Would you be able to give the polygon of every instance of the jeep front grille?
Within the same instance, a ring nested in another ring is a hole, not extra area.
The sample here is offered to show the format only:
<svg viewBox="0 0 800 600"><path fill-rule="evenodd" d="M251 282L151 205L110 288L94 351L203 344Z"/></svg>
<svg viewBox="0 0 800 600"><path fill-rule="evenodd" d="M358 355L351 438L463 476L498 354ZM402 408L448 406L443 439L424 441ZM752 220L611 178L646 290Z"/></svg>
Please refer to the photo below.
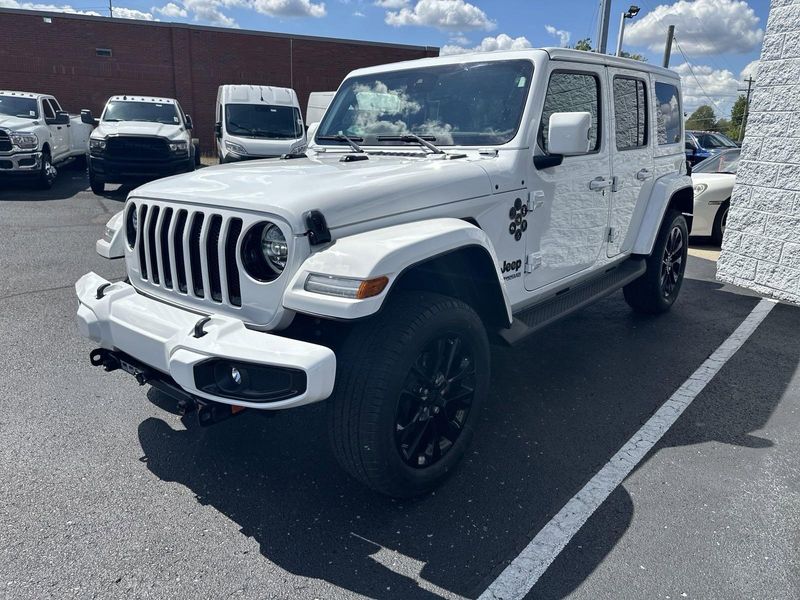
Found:
<svg viewBox="0 0 800 600"><path fill-rule="evenodd" d="M133 252L138 259L140 280L161 289L190 297L205 304L241 307L242 303L237 256L237 245L243 229L242 218L221 214L211 210L178 207L152 203L136 203L138 226Z"/></svg>

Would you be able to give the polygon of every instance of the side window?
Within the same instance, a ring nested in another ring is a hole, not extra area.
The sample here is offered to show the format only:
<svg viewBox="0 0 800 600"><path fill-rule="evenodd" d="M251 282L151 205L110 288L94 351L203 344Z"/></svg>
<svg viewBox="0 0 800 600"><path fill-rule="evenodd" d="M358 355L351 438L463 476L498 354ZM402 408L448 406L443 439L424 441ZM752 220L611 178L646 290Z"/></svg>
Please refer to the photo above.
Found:
<svg viewBox="0 0 800 600"><path fill-rule="evenodd" d="M648 141L647 134L648 125L647 110L647 97L645 84L642 80L626 77L615 77L613 83L613 91L616 147L618 151L633 149L647 146Z"/></svg>
<svg viewBox="0 0 800 600"><path fill-rule="evenodd" d="M56 98L52 98L48 100L52 103L54 111L62 111L62 109L59 103Z"/></svg>
<svg viewBox="0 0 800 600"><path fill-rule="evenodd" d="M590 131L590 146L594 152L600 149L600 125L598 117L600 113L600 84L598 79L595 75L588 73L560 72L556 71L551 75L544 103L539 132L539 143L544 151L548 152L548 136L549 120L551 115L558 112L589 112L592 116L592 123Z"/></svg>
<svg viewBox="0 0 800 600"><path fill-rule="evenodd" d="M659 145L671 144L680 142L682 116L678 90L675 85L659 82L655 82L655 88L656 98L658 105L658 109L656 122L657 132L657 140Z"/></svg>
<svg viewBox="0 0 800 600"><path fill-rule="evenodd" d="M44 111L45 119L54 119L56 115L52 103L47 98L42 101Z"/></svg>

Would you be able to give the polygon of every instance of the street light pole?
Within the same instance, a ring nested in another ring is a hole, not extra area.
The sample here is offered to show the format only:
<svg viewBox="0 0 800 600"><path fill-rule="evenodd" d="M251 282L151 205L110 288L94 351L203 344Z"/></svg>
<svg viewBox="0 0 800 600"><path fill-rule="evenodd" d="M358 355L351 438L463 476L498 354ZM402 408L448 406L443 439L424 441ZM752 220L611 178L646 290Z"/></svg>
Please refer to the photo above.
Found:
<svg viewBox="0 0 800 600"><path fill-rule="evenodd" d="M622 50L626 19L631 19L637 15L640 10L639 6L631 5L628 10L629 11L621 13L619 31L616 50L616 56L622 56Z"/></svg>
<svg viewBox="0 0 800 600"><path fill-rule="evenodd" d="M598 44L596 49L596 53L605 54L607 50L607 43L611 4L611 0L601 0L600 13L600 19L598 25Z"/></svg>

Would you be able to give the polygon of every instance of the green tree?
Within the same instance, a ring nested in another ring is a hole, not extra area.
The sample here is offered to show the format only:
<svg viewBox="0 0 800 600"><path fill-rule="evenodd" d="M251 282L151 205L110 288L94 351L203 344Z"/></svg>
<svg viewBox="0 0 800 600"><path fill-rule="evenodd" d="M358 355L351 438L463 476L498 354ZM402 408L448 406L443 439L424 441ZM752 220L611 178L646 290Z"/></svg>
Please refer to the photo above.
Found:
<svg viewBox="0 0 800 600"><path fill-rule="evenodd" d="M743 139L746 126L744 122L744 115L746 110L747 100L745 95L739 95L732 108L731 115L731 123L727 135L735 140Z"/></svg>
<svg viewBox="0 0 800 600"><path fill-rule="evenodd" d="M591 52L595 49L592 47L591 38L584 38L577 41L575 45L571 47L578 50ZM647 58L638 53L631 53L624 51L622 53L622 57L640 61L643 62L647 62Z"/></svg>
<svg viewBox="0 0 800 600"><path fill-rule="evenodd" d="M717 121L716 116L712 107L707 105L702 105L691 114L687 120L685 126L687 130L709 130L715 127Z"/></svg>

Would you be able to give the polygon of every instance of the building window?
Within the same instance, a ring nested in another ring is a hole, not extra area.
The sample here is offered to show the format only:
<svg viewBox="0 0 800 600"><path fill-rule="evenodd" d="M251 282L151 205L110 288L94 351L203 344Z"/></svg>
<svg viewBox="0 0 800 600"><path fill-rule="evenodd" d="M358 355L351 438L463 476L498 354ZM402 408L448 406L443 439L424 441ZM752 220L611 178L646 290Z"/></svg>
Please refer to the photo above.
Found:
<svg viewBox="0 0 800 600"><path fill-rule="evenodd" d="M589 112L591 116L591 128L589 134L591 151L597 151L600 147L599 125L600 103L600 86L598 78L594 74L569 72L554 72L550 78L546 95L540 124L539 137L539 143L544 151L548 153L548 133L550 116L555 113L562 112Z"/></svg>
<svg viewBox="0 0 800 600"><path fill-rule="evenodd" d="M628 150L647 146L647 99L645 83L641 80L625 77L615 77L613 84L616 150Z"/></svg>
<svg viewBox="0 0 800 600"><path fill-rule="evenodd" d="M112 57L112 50L108 48L96 48L96 55L102 57Z"/></svg>
<svg viewBox="0 0 800 600"><path fill-rule="evenodd" d="M682 116L678 90L676 86L671 84L655 82L655 91L658 105L657 120L657 137L659 145L680 143L681 139L681 134Z"/></svg>

